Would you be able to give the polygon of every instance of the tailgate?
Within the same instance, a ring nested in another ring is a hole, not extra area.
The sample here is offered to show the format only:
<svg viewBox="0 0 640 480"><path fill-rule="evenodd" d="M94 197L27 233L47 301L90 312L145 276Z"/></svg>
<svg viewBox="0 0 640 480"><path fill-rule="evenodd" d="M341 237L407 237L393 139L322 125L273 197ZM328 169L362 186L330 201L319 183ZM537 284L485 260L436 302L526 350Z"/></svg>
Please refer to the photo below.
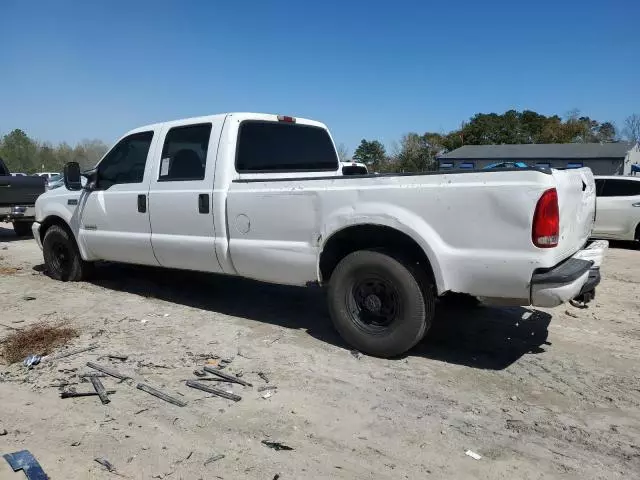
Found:
<svg viewBox="0 0 640 480"><path fill-rule="evenodd" d="M45 181L43 177L27 176L0 176L0 206L27 205L34 205L36 200L40 194L44 193L45 189Z"/></svg>
<svg viewBox="0 0 640 480"><path fill-rule="evenodd" d="M589 168L578 168L580 169L552 170L552 174L555 180L558 197L560 213L560 237L557 252L559 259L563 259L573 254L584 246L591 233L594 224L596 204L595 182L592 172Z"/></svg>

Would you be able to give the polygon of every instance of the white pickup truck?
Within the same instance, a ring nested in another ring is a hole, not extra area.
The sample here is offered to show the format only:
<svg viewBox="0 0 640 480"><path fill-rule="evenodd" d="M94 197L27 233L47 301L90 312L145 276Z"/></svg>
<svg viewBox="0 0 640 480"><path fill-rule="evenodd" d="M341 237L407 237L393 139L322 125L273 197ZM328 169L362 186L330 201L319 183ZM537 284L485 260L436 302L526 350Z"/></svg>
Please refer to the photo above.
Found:
<svg viewBox="0 0 640 480"><path fill-rule="evenodd" d="M44 252L45 265L53 278L65 281L81 281L94 261L104 260L234 275L267 282L300 286L327 285L329 310L335 326L347 342L366 353L392 357L408 350L424 336L433 321L436 298L454 292L480 297L490 303L552 307L579 296L588 301L600 278L598 269L607 249L606 240L587 245L595 214L595 187L590 169L560 171L528 169L409 174L342 176L333 140L323 124L305 119L264 114L230 113L149 125L129 132L103 157L82 188L78 164L65 167L65 187L49 191L37 199L33 235Z"/></svg>

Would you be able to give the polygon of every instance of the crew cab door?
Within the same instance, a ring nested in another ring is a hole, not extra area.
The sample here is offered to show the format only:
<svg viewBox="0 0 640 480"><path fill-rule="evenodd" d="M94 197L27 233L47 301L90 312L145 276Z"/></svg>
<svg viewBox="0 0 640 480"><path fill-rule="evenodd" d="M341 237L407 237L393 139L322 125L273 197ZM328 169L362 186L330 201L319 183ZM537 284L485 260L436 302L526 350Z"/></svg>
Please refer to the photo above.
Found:
<svg viewBox="0 0 640 480"><path fill-rule="evenodd" d="M202 271L220 272L221 268L216 257L215 248L214 211L212 201L217 148L222 126L222 119L197 123L173 122L165 125L161 134L161 140L158 151L159 162L156 162L151 181L149 195L151 230L151 240L156 258L162 266Z"/></svg>
<svg viewBox="0 0 640 480"><path fill-rule="evenodd" d="M133 133L120 140L101 161L97 168L95 185L93 189L83 191L79 201L79 239L84 245L90 260L105 260L139 264L158 265L151 246L151 234L147 196L149 187L150 172L147 166L157 145L158 131L150 130Z"/></svg>

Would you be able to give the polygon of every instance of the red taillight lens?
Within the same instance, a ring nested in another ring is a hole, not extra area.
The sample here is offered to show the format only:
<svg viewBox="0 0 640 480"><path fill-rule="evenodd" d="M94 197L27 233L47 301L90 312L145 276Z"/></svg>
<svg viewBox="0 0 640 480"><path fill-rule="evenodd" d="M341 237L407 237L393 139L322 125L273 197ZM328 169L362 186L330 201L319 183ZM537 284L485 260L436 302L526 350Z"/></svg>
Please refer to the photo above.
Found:
<svg viewBox="0 0 640 480"><path fill-rule="evenodd" d="M558 245L560 226L559 209L557 192L555 188L545 191L538 201L536 207L533 220L532 239L534 245L540 248L552 248Z"/></svg>
<svg viewBox="0 0 640 480"><path fill-rule="evenodd" d="M296 123L296 118L291 116L277 115L278 121L286 123Z"/></svg>

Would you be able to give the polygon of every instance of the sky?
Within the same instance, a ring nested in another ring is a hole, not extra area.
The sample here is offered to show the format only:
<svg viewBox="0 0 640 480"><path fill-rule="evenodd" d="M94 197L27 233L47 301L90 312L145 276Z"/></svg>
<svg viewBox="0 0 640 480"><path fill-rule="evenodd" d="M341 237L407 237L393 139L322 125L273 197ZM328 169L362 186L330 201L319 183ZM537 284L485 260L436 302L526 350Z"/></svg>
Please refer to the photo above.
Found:
<svg viewBox="0 0 640 480"><path fill-rule="evenodd" d="M0 0L0 134L19 127L38 140L73 143L86 138L99 138L110 144L128 130L148 123L223 112L248 111L283 114L315 119L328 124L336 143L344 143L352 153L362 138L380 140L390 149L407 132L448 132L475 114L530 109L546 115L563 115L574 108L599 121L613 121L619 129L628 115L640 112L640 0L541 0L535 1L499 0L442 2L418 1L265 1L147 0L74 1Z"/></svg>

